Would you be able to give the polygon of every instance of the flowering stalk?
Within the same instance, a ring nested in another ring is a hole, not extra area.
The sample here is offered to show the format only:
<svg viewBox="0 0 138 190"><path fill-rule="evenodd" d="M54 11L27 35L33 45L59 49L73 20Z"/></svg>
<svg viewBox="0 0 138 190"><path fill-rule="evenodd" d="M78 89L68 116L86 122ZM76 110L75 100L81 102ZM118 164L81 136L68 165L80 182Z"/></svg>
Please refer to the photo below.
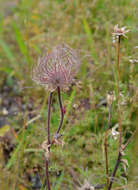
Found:
<svg viewBox="0 0 138 190"><path fill-rule="evenodd" d="M119 148L117 160L112 174L110 182L108 188L108 190L111 190L114 179L115 176L121 160L122 155L121 151L122 139L122 133L121 118L120 103L120 90L119 81L120 77L119 70L120 52L120 45L121 35L118 35L117 50L117 93L118 109L118 121L119 137Z"/></svg>
<svg viewBox="0 0 138 190"><path fill-rule="evenodd" d="M64 114L65 112L62 105L61 93L60 92L60 87L57 87L58 96L59 106L60 106L61 118L58 128L56 132L56 135L57 137L62 126L64 118Z"/></svg>
<svg viewBox="0 0 138 190"><path fill-rule="evenodd" d="M121 117L120 102L120 88L119 84L120 78L119 70L120 54L120 47L121 37L127 37L126 34L127 33L130 31L126 29L126 27L119 28L117 24L114 28L114 32L112 34L115 40L117 40L117 93L118 109L118 123L120 136L119 139L119 149L121 148L122 140L122 132Z"/></svg>
<svg viewBox="0 0 138 190"><path fill-rule="evenodd" d="M120 44L121 36L122 34L115 33L118 41L117 42L117 101L118 101L117 105L118 113L118 121L119 137L119 147L117 160L111 177L110 184L108 181L109 186L108 184L108 190L111 190L114 179L115 176L121 160L122 153L121 153L122 137L122 133L121 118L120 103L120 88L119 84L120 76L119 69L120 53ZM119 30L121 29L117 28L115 29L119 31L116 32L120 32Z"/></svg>
<svg viewBox="0 0 138 190"><path fill-rule="evenodd" d="M127 28L126 27L118 28L118 25L117 25L114 27L113 38L114 36L116 40L117 38L117 93L118 109L118 118L119 134L119 147L117 160L114 168L110 182L108 188L108 190L111 190L114 179L115 176L118 168L120 164L123 153L123 152L125 148L123 148L122 139L122 131L121 118L120 101L120 89L119 82L120 78L119 69L120 53L120 45L121 37L126 37L126 33L130 31L125 29Z"/></svg>
<svg viewBox="0 0 138 190"><path fill-rule="evenodd" d="M53 93L51 91L49 96L48 103L48 113L47 126L48 140L48 144L47 142L48 146L48 150L50 153L50 142L51 144L50 137L50 121L51 109L52 97ZM48 173L49 169L48 171L49 165L49 158L46 158L45 166L46 170L45 168L46 172L46 176L47 186L48 190L50 190L50 186L49 175L49 171Z"/></svg>
<svg viewBox="0 0 138 190"><path fill-rule="evenodd" d="M59 133L63 123L65 111L62 105L61 93L61 89L66 89L74 80L74 76L78 70L78 69L80 65L80 60L75 50L71 49L68 45L62 44L54 47L51 51L52 52L47 52L45 56L41 57L38 61L37 65L32 69L32 79L38 84L43 85L46 89L50 91L50 94L48 102L48 114L47 125L48 139L42 143L42 147L45 153L46 161L45 163L46 173L47 186L48 190L50 190L49 171L48 173L50 154L50 150L51 146L55 143L59 144L63 144L61 140L60 142L58 139L60 137ZM57 90L59 104L61 116L60 122L55 135L52 141L51 142L50 135L50 112L52 99L52 95L54 90Z"/></svg>
<svg viewBox="0 0 138 190"><path fill-rule="evenodd" d="M45 165L46 171L46 176L47 186L48 190L52 189L50 187L49 172L49 161L50 157L49 157L51 145L53 145L57 140L59 136L59 132L62 126L64 117L64 110L62 104L61 94L60 91L60 87L57 87L57 90L59 103L61 114L61 118L56 134L53 140L52 141L51 143L50 136L50 119L51 107L52 97L53 93L51 92L49 96L48 105L48 115L47 124L48 140L47 146L48 148L48 152Z"/></svg>
<svg viewBox="0 0 138 190"><path fill-rule="evenodd" d="M122 133L121 118L120 103L120 93L119 78L120 80L119 68L120 54L120 43L121 37L119 34L118 39L118 46L117 50L118 48L117 53L117 92L118 106L118 118L119 132L120 135L119 140L119 149L120 149L122 142Z"/></svg>
<svg viewBox="0 0 138 190"><path fill-rule="evenodd" d="M48 145L50 145L50 123L51 109L52 97L53 93L51 91L49 96L48 103L48 113L47 126L48 140ZM49 148L50 150L50 147Z"/></svg>

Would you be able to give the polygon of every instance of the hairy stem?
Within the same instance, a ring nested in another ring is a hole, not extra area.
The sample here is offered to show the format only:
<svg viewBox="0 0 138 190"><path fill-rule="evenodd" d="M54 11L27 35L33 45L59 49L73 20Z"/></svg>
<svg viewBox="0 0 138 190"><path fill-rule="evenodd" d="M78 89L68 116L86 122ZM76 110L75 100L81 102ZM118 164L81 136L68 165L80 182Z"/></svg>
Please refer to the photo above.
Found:
<svg viewBox="0 0 138 190"><path fill-rule="evenodd" d="M51 109L52 97L53 93L51 92L49 96L48 103L48 113L47 126L48 140L48 145L50 145L51 141L50 140L50 123ZM46 158L45 165L46 179L47 185L47 189L50 190L51 188L50 187L49 172L49 158ZM50 151L50 146L48 148L49 153Z"/></svg>
<svg viewBox="0 0 138 190"><path fill-rule="evenodd" d="M120 135L119 140L119 149L120 149L122 142L122 133L121 118L120 103L120 89L119 82L120 78L119 69L120 53L120 44L121 36L118 36L117 52L117 94L118 108L118 118L119 132Z"/></svg>
<svg viewBox="0 0 138 190"><path fill-rule="evenodd" d="M60 109L61 117L60 122L58 128L56 132L56 137L57 137L62 126L64 118L64 111L62 103L61 95L60 91L60 87L57 87L58 98Z"/></svg>
<svg viewBox="0 0 138 190"><path fill-rule="evenodd" d="M107 183L107 188L109 185L109 174L108 169L109 171L108 166L108 144L107 140L108 136L108 132L110 128L111 122L111 112L112 104L110 104L109 107L108 122L108 126L105 132L104 144L105 154L105 161L106 169Z"/></svg>

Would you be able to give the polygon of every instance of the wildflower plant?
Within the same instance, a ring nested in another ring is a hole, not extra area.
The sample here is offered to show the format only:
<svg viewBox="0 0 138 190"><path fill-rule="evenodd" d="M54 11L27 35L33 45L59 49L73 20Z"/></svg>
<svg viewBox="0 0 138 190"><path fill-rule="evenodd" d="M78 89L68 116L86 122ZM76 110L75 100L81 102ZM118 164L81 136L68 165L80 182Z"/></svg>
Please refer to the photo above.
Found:
<svg viewBox="0 0 138 190"><path fill-rule="evenodd" d="M63 122L64 118L65 110L62 103L61 92L61 90L66 90L74 80L74 77L78 70L81 62L77 53L77 51L64 44L61 44L56 46L49 52L48 50L46 53L43 57L39 58L37 65L33 66L32 71L32 80L36 82L36 83L45 87L45 89L49 91L48 108L47 129L47 140L43 142L42 147L45 153L46 160L45 163L46 175L47 189L50 190L49 170L50 153L50 149L51 147L54 143L63 145L63 142L58 139L62 136L59 133L61 129ZM61 118L56 132L51 141L50 126L51 108L52 102L52 98L54 91L57 91L58 99L60 110Z"/></svg>
<svg viewBox="0 0 138 190"><path fill-rule="evenodd" d="M110 190L111 190L113 182L114 182L114 178L118 169L119 166L122 161L122 156L124 155L124 151L128 144L127 142L125 146L122 142L122 121L121 123L122 115L120 105L121 105L120 98L120 84L119 86L120 80L120 71L119 67L120 59L120 48L121 38L126 37L124 38L128 37L125 35L130 31L125 27L119 28L118 25L116 25L112 34L113 38L114 38L114 42L118 43L117 44L117 62L116 66L117 66L116 72L117 84L116 83L117 91L117 102L118 120L119 142L118 155L114 169L111 176L110 181L108 178L108 155L107 144L105 144L106 164L107 183L107 189ZM110 115L110 110L109 112L109 117ZM107 131L109 129L108 127ZM132 136L133 138L133 135ZM128 141L129 143L129 140Z"/></svg>
<svg viewBox="0 0 138 190"><path fill-rule="evenodd" d="M122 130L121 117L120 102L120 85L119 87L120 75L119 67L120 59L120 46L121 38L123 37L127 37L126 34L127 33L130 31L125 29L127 28L125 27L119 28L118 25L115 25L114 30L112 34L114 36L118 39L117 42L117 93L118 109L118 119L119 131L120 135L119 142L119 148L121 147L122 141Z"/></svg>

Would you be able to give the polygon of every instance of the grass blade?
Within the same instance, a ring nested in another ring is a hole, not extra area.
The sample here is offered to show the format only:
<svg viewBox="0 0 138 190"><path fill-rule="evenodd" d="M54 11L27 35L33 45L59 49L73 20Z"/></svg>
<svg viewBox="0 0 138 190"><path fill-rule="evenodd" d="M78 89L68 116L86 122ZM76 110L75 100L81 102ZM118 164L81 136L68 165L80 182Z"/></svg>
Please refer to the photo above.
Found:
<svg viewBox="0 0 138 190"><path fill-rule="evenodd" d="M94 41L92 33L90 28L86 19L83 19L83 23L84 31L85 31L87 40L91 50L92 55L95 61L96 63L97 61L97 55L94 48L95 44L94 46Z"/></svg>
<svg viewBox="0 0 138 190"><path fill-rule="evenodd" d="M57 181L56 186L55 184L54 190L56 190L60 189L60 186L64 177L64 172L63 172Z"/></svg>
<svg viewBox="0 0 138 190"><path fill-rule="evenodd" d="M21 52L27 59L28 56L28 51L26 46L22 38L22 36L19 29L15 23L13 21L12 26L15 33L17 42Z"/></svg>
<svg viewBox="0 0 138 190"><path fill-rule="evenodd" d="M14 56L8 45L1 39L0 40L0 46L3 50L5 54L9 60L13 65L16 65L17 64L15 60Z"/></svg>

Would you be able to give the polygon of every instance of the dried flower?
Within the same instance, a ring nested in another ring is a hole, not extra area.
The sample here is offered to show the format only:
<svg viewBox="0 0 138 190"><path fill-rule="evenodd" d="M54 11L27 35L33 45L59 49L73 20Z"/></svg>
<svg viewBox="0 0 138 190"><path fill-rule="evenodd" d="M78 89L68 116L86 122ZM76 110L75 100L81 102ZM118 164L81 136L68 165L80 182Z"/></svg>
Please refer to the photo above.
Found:
<svg viewBox="0 0 138 190"><path fill-rule="evenodd" d="M127 38L127 36L125 34L129 32L131 30L127 29L126 31L126 26L125 26L121 28L118 27L118 23L116 26L115 24L114 31L112 34L113 40L112 38L113 43L117 42L115 41L118 40L119 36L122 36Z"/></svg>
<svg viewBox="0 0 138 190"><path fill-rule="evenodd" d="M115 24L114 31L112 34L114 36L120 36L127 37L125 34L129 32L131 30L127 29L126 31L126 26L125 26L121 28L118 27L118 23L116 26Z"/></svg>
<svg viewBox="0 0 138 190"><path fill-rule="evenodd" d="M74 73L75 75L78 70L79 65L80 67L80 60L76 51L64 44L60 45L57 45L57 46L53 48L51 52L47 52L45 56L44 56L38 60L38 64L32 69L32 79L37 83L44 86L47 90L53 91L58 87L59 87L63 89L67 88L73 81Z"/></svg>

